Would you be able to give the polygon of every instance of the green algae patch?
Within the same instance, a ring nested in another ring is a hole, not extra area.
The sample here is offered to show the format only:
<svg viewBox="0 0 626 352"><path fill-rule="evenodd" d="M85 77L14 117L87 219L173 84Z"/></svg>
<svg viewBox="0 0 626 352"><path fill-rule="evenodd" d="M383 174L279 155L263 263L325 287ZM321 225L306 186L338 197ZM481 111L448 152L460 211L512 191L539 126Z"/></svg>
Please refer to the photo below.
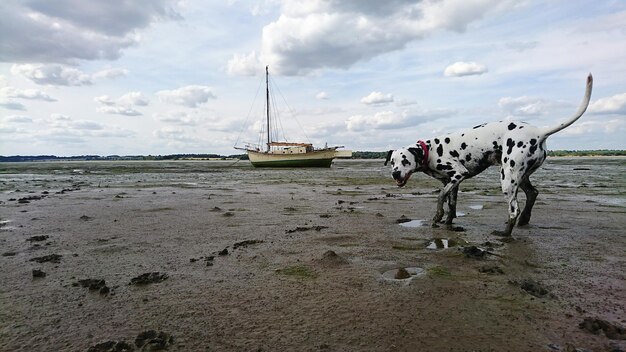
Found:
<svg viewBox="0 0 626 352"><path fill-rule="evenodd" d="M299 279L314 279L318 276L314 271L307 267L302 265L296 265L281 269L277 269L276 271L278 274Z"/></svg>

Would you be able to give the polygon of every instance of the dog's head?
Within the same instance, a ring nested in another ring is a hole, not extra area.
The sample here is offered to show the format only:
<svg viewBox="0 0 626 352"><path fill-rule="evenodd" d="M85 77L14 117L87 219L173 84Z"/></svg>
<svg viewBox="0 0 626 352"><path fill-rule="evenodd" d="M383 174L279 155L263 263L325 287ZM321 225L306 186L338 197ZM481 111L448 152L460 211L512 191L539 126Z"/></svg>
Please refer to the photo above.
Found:
<svg viewBox="0 0 626 352"><path fill-rule="evenodd" d="M392 176L399 187L404 186L407 182L414 171L415 172L421 165L423 154L421 147L406 147L395 150L388 151L384 165L390 163L391 167Z"/></svg>

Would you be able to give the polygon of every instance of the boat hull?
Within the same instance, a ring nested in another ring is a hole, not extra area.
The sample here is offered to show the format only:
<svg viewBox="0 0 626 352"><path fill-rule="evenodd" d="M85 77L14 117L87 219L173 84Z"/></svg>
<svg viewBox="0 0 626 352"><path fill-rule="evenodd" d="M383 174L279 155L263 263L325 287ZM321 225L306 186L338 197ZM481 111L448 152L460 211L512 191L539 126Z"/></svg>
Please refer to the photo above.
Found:
<svg viewBox="0 0 626 352"><path fill-rule="evenodd" d="M248 156L251 163L254 167L282 167L286 168L295 167L330 167L332 162L335 157L335 149L326 149L324 150L318 150L311 152L295 154L278 154L266 153L248 150Z"/></svg>

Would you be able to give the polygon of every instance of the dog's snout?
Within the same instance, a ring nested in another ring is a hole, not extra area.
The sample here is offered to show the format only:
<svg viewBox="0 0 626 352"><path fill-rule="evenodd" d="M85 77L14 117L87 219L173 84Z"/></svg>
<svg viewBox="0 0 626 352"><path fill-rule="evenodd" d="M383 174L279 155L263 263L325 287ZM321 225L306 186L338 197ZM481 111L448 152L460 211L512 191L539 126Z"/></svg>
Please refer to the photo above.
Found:
<svg viewBox="0 0 626 352"><path fill-rule="evenodd" d="M397 180L401 179L401 172L399 171L396 171L392 172L392 175L393 179Z"/></svg>

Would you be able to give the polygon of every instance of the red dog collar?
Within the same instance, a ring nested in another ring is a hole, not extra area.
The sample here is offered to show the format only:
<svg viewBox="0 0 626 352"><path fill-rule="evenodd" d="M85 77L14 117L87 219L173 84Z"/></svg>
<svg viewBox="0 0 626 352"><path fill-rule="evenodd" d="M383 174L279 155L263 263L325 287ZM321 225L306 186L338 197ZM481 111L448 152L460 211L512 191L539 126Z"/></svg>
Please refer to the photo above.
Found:
<svg viewBox="0 0 626 352"><path fill-rule="evenodd" d="M429 150L427 146L424 141L420 140L418 140L417 143L418 144L422 147L423 153L423 157L422 166L424 166L428 163L429 151Z"/></svg>

